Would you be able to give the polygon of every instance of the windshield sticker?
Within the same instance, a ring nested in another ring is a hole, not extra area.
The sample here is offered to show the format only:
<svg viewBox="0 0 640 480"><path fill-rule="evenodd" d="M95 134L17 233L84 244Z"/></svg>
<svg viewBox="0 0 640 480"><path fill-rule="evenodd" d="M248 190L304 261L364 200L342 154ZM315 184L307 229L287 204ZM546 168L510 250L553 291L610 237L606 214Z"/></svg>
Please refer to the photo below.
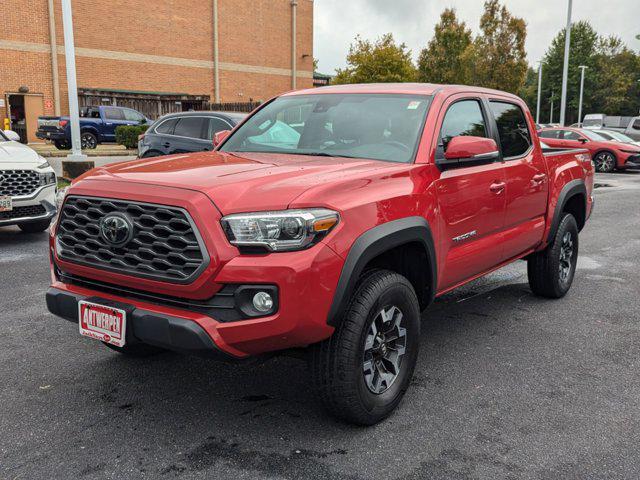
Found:
<svg viewBox="0 0 640 480"><path fill-rule="evenodd" d="M420 106L421 102L422 101L411 101L408 106L407 109L410 110L415 110Z"/></svg>

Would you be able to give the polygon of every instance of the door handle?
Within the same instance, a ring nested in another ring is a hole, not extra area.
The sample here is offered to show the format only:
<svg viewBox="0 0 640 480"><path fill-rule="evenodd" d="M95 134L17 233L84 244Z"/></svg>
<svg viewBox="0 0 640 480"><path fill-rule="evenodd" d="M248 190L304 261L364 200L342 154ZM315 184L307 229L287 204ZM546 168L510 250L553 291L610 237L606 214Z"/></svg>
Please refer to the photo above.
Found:
<svg viewBox="0 0 640 480"><path fill-rule="evenodd" d="M536 174L538 175L534 175L533 178L532 178L535 183L542 183L546 180L547 176L546 174Z"/></svg>
<svg viewBox="0 0 640 480"><path fill-rule="evenodd" d="M506 186L506 183L502 182L495 182L490 186L490 190L494 193L499 194L503 192Z"/></svg>
<svg viewBox="0 0 640 480"><path fill-rule="evenodd" d="M168 148L172 145L171 144L167 142L163 144L163 147Z"/></svg>

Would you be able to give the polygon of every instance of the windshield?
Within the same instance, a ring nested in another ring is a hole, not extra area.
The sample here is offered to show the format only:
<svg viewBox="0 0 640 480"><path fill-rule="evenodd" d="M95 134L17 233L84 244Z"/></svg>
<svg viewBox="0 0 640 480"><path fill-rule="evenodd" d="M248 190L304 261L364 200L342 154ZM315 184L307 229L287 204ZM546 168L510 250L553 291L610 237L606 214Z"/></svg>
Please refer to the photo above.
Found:
<svg viewBox="0 0 640 480"><path fill-rule="evenodd" d="M585 118L582 124L583 127L587 127L600 126L602 125L602 119L600 118L593 118L591 119Z"/></svg>
<svg viewBox="0 0 640 480"><path fill-rule="evenodd" d="M280 97L256 113L230 137L220 150L227 152L249 152L280 153L359 158L408 163L414 160L427 111L432 97L412 95L344 94L318 94L284 97Z"/></svg>
<svg viewBox="0 0 640 480"><path fill-rule="evenodd" d="M598 134L607 138L608 138L621 142L629 143L633 143L635 141L630 137L628 137L628 136L618 132L612 131L599 131Z"/></svg>
<svg viewBox="0 0 640 480"><path fill-rule="evenodd" d="M608 139L607 139L593 131L583 129L581 132L582 134L591 140L598 141L608 141Z"/></svg>

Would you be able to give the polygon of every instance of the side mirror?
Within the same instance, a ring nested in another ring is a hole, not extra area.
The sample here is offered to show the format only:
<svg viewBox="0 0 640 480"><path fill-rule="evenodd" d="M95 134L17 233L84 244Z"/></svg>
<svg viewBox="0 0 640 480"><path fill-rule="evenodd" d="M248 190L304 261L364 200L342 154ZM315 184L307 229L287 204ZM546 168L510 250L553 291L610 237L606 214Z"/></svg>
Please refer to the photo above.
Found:
<svg viewBox="0 0 640 480"><path fill-rule="evenodd" d="M214 148L220 145L228 137L231 132L231 130L224 130L218 132L214 134L213 140L213 144Z"/></svg>
<svg viewBox="0 0 640 480"><path fill-rule="evenodd" d="M19 135L19 134L14 131L10 130L4 130L4 133L7 138L11 141L21 142L21 139Z"/></svg>
<svg viewBox="0 0 640 480"><path fill-rule="evenodd" d="M489 138L469 136L458 136L452 138L448 143L444 157L444 160L440 160L436 162L439 166L447 168L452 167L466 165L491 163L499 158L499 150L495 141Z"/></svg>
<svg viewBox="0 0 640 480"><path fill-rule="evenodd" d="M588 139L584 138L580 138L578 141L583 144L586 144L588 141Z"/></svg>

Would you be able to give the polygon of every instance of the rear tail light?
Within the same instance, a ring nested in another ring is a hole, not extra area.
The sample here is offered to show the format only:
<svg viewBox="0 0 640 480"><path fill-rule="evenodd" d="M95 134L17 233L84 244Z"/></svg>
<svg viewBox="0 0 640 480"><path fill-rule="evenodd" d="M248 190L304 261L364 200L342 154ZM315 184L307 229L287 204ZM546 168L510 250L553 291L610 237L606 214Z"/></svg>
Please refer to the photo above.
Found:
<svg viewBox="0 0 640 480"><path fill-rule="evenodd" d="M60 120L59 123L58 122L60 128L63 128L69 123L68 120Z"/></svg>

